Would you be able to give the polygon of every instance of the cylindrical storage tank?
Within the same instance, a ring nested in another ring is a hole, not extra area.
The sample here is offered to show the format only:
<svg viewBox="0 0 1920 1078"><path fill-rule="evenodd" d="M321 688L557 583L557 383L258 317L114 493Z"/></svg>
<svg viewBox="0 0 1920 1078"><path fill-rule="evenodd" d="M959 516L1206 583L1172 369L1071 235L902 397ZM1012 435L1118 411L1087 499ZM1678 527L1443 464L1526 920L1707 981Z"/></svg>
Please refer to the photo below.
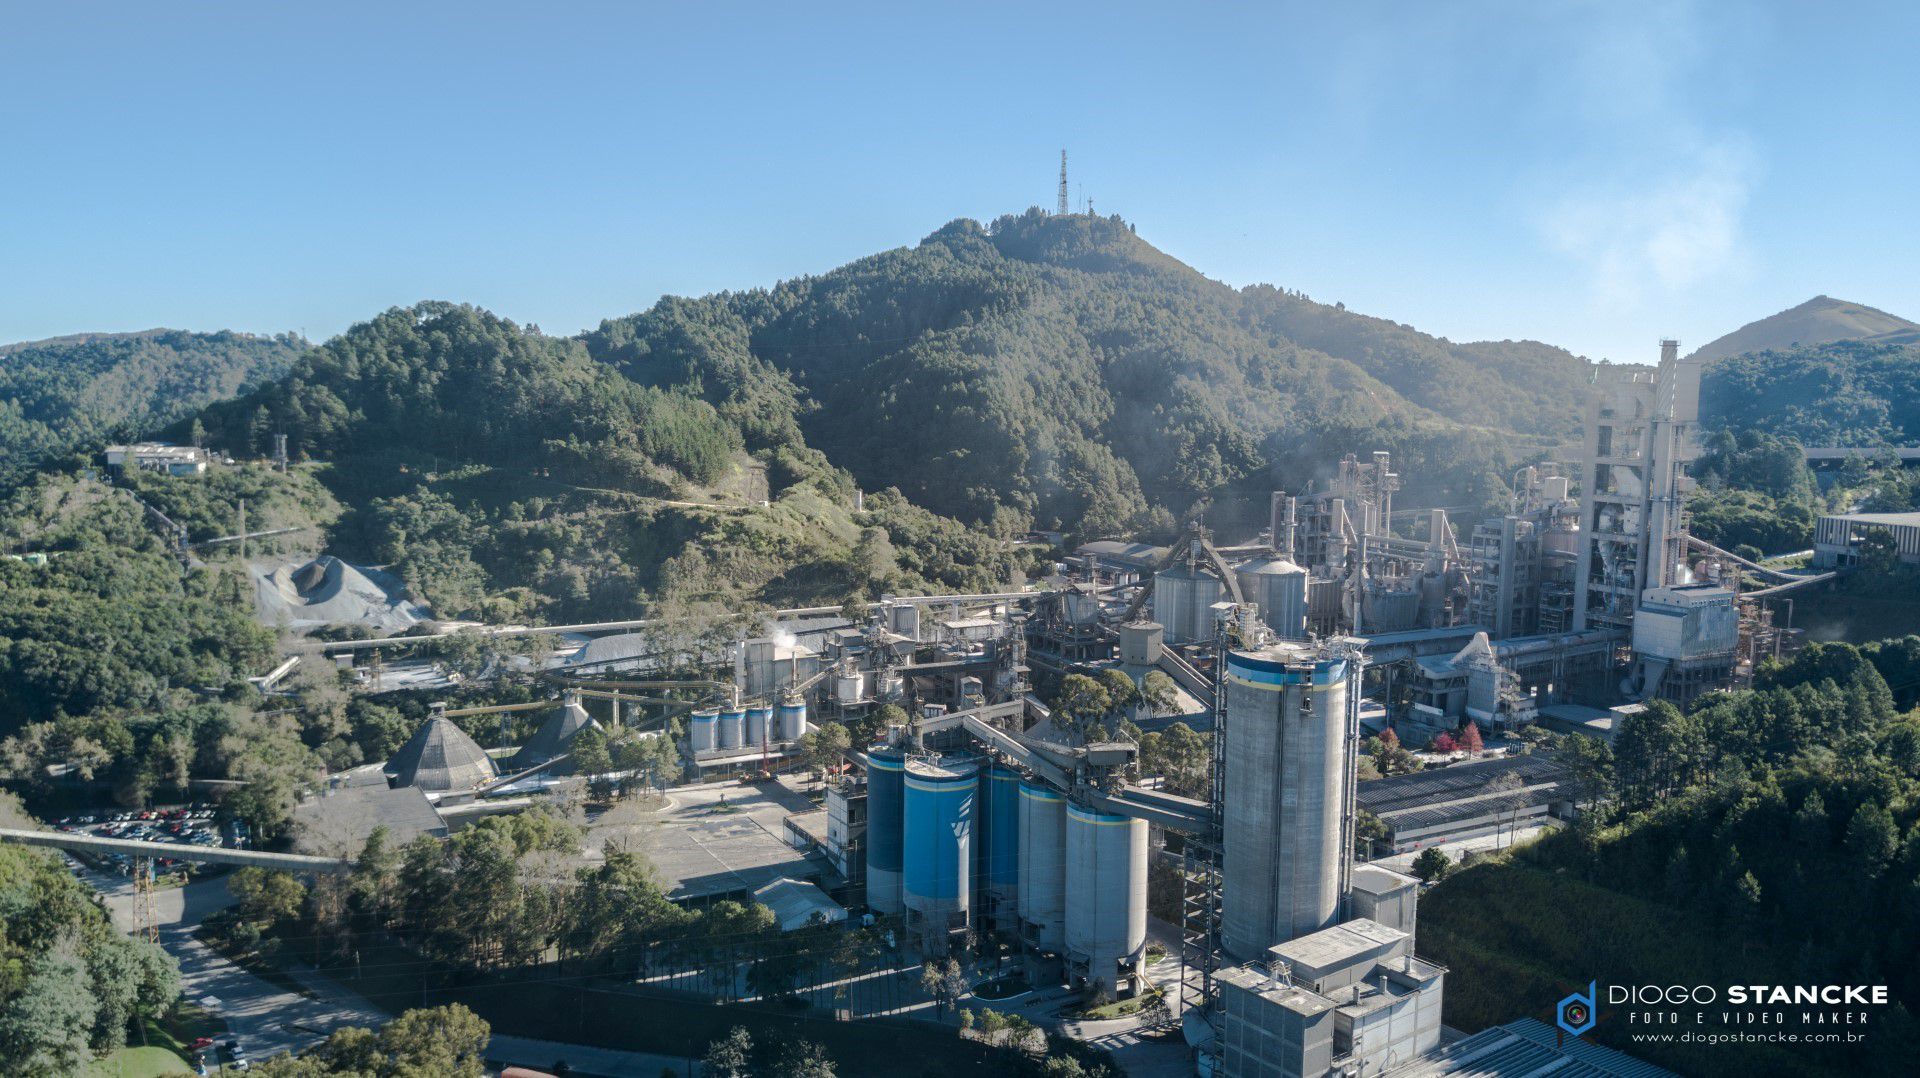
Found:
<svg viewBox="0 0 1920 1078"><path fill-rule="evenodd" d="M905 764L902 865L902 896L911 927L927 937L943 939L948 932L967 927L973 886L974 835L978 761L970 757L913 758Z"/></svg>
<svg viewBox="0 0 1920 1078"><path fill-rule="evenodd" d="M1346 734L1349 664L1300 645L1277 644L1255 652L1232 652L1228 654L1223 840L1222 945L1229 954L1242 961L1257 959L1271 946L1332 925L1338 912L1343 863L1342 828L1348 781Z"/></svg>
<svg viewBox="0 0 1920 1078"><path fill-rule="evenodd" d="M888 746L876 746L868 750L868 806L866 902L871 909L882 915L898 915L903 909L901 887L905 761L902 751Z"/></svg>
<svg viewBox="0 0 1920 1078"><path fill-rule="evenodd" d="M719 717L717 732L718 748L723 750L740 748L742 742L745 714L744 709L735 707L723 710Z"/></svg>
<svg viewBox="0 0 1920 1078"><path fill-rule="evenodd" d="M696 709L690 716L689 737L693 752L697 754L711 752L717 748L717 730L719 715L717 710L709 708Z"/></svg>
<svg viewBox="0 0 1920 1078"><path fill-rule="evenodd" d="M855 672L834 675L833 682L835 700L844 705L858 704L863 698L863 679L861 674Z"/></svg>
<svg viewBox="0 0 1920 1078"><path fill-rule="evenodd" d="M986 840L985 889L993 904L992 910L1000 930L1012 929L1018 904L1020 825L1020 775L1004 765L994 765L985 772L982 810L985 815L982 830Z"/></svg>
<svg viewBox="0 0 1920 1078"><path fill-rule="evenodd" d="M1214 575L1176 564L1158 573L1154 576L1152 604L1153 619L1164 626L1164 643L1179 644L1208 641L1214 638L1210 606L1222 600L1224 585Z"/></svg>
<svg viewBox="0 0 1920 1078"><path fill-rule="evenodd" d="M1258 605L1262 621L1282 639L1305 640L1307 635L1307 572L1289 559L1275 556L1254 559L1237 566L1235 573L1244 600Z"/></svg>
<svg viewBox="0 0 1920 1078"><path fill-rule="evenodd" d="M777 730L776 741L796 741L805 733L806 721L806 707L804 701L795 699L784 702L777 708L776 719Z"/></svg>
<svg viewBox="0 0 1920 1078"><path fill-rule="evenodd" d="M1066 814L1065 934L1069 968L1087 979L1089 985L1112 998L1122 978L1136 973L1146 943L1148 827L1144 821L1101 813L1069 803Z"/></svg>
<svg viewBox="0 0 1920 1078"><path fill-rule="evenodd" d="M1065 796L1038 780L1028 779L1020 784L1019 884L1016 892L1024 942L1043 951L1059 952L1064 949L1065 853Z"/></svg>
<svg viewBox="0 0 1920 1078"><path fill-rule="evenodd" d="M1122 625L1119 629L1121 663L1132 665L1151 666L1158 664L1163 649L1164 627L1156 622L1143 621Z"/></svg>
<svg viewBox="0 0 1920 1078"><path fill-rule="evenodd" d="M747 708L745 716L744 743L751 747L760 747L767 743L773 719L773 708L766 706L756 706Z"/></svg>

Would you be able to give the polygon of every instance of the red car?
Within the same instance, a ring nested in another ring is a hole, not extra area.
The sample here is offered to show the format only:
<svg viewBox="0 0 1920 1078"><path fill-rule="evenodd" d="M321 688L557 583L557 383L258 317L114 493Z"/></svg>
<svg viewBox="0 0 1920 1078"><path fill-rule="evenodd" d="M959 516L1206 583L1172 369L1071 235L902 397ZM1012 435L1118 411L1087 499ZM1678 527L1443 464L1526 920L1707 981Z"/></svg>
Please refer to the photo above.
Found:
<svg viewBox="0 0 1920 1078"><path fill-rule="evenodd" d="M203 1036L192 1041L187 1047L189 1051L201 1051L212 1047L214 1043L213 1037Z"/></svg>

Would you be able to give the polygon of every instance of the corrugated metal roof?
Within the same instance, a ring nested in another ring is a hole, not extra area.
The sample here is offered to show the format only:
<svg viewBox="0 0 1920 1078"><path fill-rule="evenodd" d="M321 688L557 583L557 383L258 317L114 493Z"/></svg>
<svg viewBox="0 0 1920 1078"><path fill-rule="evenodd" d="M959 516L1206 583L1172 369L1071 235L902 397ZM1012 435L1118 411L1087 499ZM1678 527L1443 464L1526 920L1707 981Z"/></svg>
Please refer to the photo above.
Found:
<svg viewBox="0 0 1920 1078"><path fill-rule="evenodd" d="M835 922L847 920L848 912L814 883L783 876L753 891L753 901L771 908L781 931L789 931L818 921Z"/></svg>
<svg viewBox="0 0 1920 1078"><path fill-rule="evenodd" d="M1673 1072L1621 1052L1572 1037L1536 1019L1526 1018L1479 1032L1443 1047L1427 1058L1390 1072L1392 1078L1439 1078L1444 1075L1465 1078L1525 1078L1549 1074L1556 1078L1678 1078Z"/></svg>

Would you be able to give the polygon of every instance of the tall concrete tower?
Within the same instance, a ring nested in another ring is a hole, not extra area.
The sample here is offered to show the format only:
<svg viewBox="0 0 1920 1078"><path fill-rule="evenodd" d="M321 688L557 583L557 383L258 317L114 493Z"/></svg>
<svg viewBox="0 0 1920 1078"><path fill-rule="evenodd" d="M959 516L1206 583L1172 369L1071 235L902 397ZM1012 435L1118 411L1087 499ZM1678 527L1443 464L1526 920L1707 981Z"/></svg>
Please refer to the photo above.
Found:
<svg viewBox="0 0 1920 1078"><path fill-rule="evenodd" d="M1358 661L1331 648L1279 643L1255 650L1229 652L1226 661L1225 765L1221 942L1226 953L1242 961L1261 959L1271 946L1335 924L1350 870L1353 769Z"/></svg>
<svg viewBox="0 0 1920 1078"><path fill-rule="evenodd" d="M1070 212L1069 201L1069 192L1067 174L1067 151L1062 148L1057 203L1057 215L1066 215Z"/></svg>

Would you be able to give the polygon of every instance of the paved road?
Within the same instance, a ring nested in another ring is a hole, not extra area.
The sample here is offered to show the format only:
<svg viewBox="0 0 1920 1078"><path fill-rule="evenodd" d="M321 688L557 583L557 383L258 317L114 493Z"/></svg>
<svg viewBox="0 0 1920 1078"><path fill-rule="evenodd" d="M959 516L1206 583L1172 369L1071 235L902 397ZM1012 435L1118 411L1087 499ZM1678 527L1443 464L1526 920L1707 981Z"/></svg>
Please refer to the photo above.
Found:
<svg viewBox="0 0 1920 1078"><path fill-rule="evenodd" d="M252 1057L259 1059L287 1051L296 1051L325 1038L332 1030L343 1025L380 1026L387 1017L370 1008L336 1000L313 999L272 984L244 970L191 936L191 930L212 912L234 904L223 875L176 888L155 891L156 916L162 945L180 962L184 996L219 1015ZM126 932L132 929L134 896L131 880L84 869L82 876L100 892L116 927Z"/></svg>
<svg viewBox="0 0 1920 1078"><path fill-rule="evenodd" d="M208 914L234 904L225 875L154 893L162 946L179 960L185 997L218 1014L254 1060L286 1052L296 1052L322 1040L335 1029L347 1025L378 1028L391 1017L317 973L294 971L288 974L305 992L295 992L257 977L192 937L191 932ZM685 1059L496 1035L488 1046L491 1061L545 1068L565 1059L578 1075L600 1078L656 1078L669 1068L686 1078L694 1078ZM99 891L117 929L132 931L134 891L129 879L81 868L81 877Z"/></svg>

